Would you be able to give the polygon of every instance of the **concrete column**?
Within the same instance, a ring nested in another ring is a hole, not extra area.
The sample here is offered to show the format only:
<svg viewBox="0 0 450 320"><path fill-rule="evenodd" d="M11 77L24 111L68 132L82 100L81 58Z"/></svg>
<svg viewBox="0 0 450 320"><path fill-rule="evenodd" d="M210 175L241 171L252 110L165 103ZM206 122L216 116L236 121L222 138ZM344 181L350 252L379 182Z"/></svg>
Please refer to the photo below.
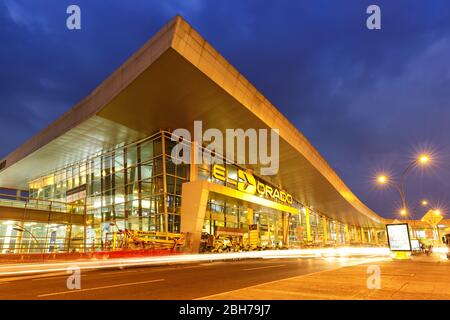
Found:
<svg viewBox="0 0 450 320"><path fill-rule="evenodd" d="M285 212L282 213L283 221L283 244L284 246L288 246L289 244L289 214Z"/></svg>
<svg viewBox="0 0 450 320"><path fill-rule="evenodd" d="M361 237L361 243L364 243L365 241L365 236L363 227L360 227Z"/></svg>
<svg viewBox="0 0 450 320"><path fill-rule="evenodd" d="M67 252L70 252L71 233L72 228L71 224L67 224L69 225L66 225L66 232L65 239L65 243L64 247L65 247Z"/></svg>
<svg viewBox="0 0 450 320"><path fill-rule="evenodd" d="M336 221L335 222L336 241L336 244L340 244L341 243L340 238L341 234L340 233L339 223Z"/></svg>
<svg viewBox="0 0 450 320"><path fill-rule="evenodd" d="M167 156L166 155L166 139L164 133L162 135L162 154L163 176L163 186L164 203L163 201L164 207L164 231L166 235L165 239L168 240L168 218L167 197L167 170L166 165L167 167L166 160ZM140 223L141 225L142 218L141 205L139 205L139 209ZM86 244L86 236L84 240Z"/></svg>
<svg viewBox="0 0 450 320"><path fill-rule="evenodd" d="M184 183L182 186L182 200L181 213L182 217L181 224L181 232L185 234L186 238L186 246L190 252L195 253L199 252L202 230L207 207L209 192L204 185L205 181L197 180L198 181Z"/></svg>
<svg viewBox="0 0 450 320"><path fill-rule="evenodd" d="M198 164L197 166L198 161L197 161L199 146L198 148L198 143L194 141L192 141L191 146L191 151L190 158L191 162L190 167L190 181L196 181L198 177Z"/></svg>
<svg viewBox="0 0 450 320"><path fill-rule="evenodd" d="M253 219L254 213L253 215L253 210L252 208L248 208L247 215L248 224L251 225L249 224L253 224L254 218Z"/></svg>
<svg viewBox="0 0 450 320"><path fill-rule="evenodd" d="M259 231L257 230L250 230L250 225L254 224L254 211L252 208L248 208L247 217L249 226L248 235L248 245L256 247L259 243Z"/></svg>
<svg viewBox="0 0 450 320"><path fill-rule="evenodd" d="M345 239L345 243L348 244L350 243L350 238L351 240L350 236L348 223L347 225L346 223L344 227Z"/></svg>
<svg viewBox="0 0 450 320"><path fill-rule="evenodd" d="M324 217L322 218L323 228L323 240L324 244L326 244L328 240L327 227L327 221L326 217Z"/></svg>
<svg viewBox="0 0 450 320"><path fill-rule="evenodd" d="M377 229L374 229L374 240L375 244L378 244L379 242L378 236L378 232Z"/></svg>

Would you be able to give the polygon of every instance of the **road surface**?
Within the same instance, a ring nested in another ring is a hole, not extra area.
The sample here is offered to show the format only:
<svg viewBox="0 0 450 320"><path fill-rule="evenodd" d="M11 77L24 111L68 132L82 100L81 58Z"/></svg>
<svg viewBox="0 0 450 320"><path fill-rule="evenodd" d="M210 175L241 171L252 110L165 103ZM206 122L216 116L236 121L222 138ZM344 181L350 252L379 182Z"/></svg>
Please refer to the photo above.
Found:
<svg viewBox="0 0 450 320"><path fill-rule="evenodd" d="M133 267L122 269L81 271L81 290L69 290L67 286L68 273L60 272L51 274L31 275L16 277L0 278L0 300L17 299L71 299L78 300L115 299L186 300L203 298L213 295L286 278L339 268L345 266L370 261L370 257L361 258L348 258L303 258L263 259L170 265L161 266Z"/></svg>

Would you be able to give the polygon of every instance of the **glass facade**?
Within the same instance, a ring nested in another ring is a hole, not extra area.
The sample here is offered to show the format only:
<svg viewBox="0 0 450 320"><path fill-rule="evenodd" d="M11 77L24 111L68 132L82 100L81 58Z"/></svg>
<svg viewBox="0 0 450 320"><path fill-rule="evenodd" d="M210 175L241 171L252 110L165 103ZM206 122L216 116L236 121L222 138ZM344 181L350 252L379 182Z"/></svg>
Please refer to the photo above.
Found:
<svg viewBox="0 0 450 320"><path fill-rule="evenodd" d="M29 190L25 191L27 198L15 198L14 193L7 195L5 199L0 196L0 205L23 206L24 210L42 210L40 221L33 221L28 219L0 221L0 249L2 253L70 252L99 251L116 249L116 235L125 229L163 236L168 240L181 232L181 212L182 184L190 180L190 165L178 163L171 158L172 149L177 142L171 141L171 133L161 131L141 141L98 153L84 160L56 170L29 183ZM214 241L228 237L242 246L251 242L262 248L287 247L300 247L313 245L357 243L362 241L360 228L345 225L304 207L295 197L290 205L277 198L269 200L297 209L298 215L220 195L210 192L203 227L203 238ZM213 166L205 163L196 167L197 179L235 189L239 170L248 171L243 167L233 164L224 164L228 177L222 181L213 176ZM283 189L256 175L257 180L274 189ZM252 242L249 229L254 227L257 240ZM70 214L62 220L53 213ZM370 240L367 233L365 239Z"/></svg>
<svg viewBox="0 0 450 320"><path fill-rule="evenodd" d="M253 214L250 222L248 216L249 206L234 199L225 199L212 195L209 199L203 230L204 236L217 236L218 230L220 234L226 234L225 228L230 228L230 234L242 233L241 241L245 244L248 240L248 226L252 224L257 225L259 234L259 246L264 247L278 247L286 245L292 248L313 244L345 244L346 240L345 235L344 224L332 220L309 209L310 236L312 240L308 240L306 222L306 211L304 206L293 198L292 207L298 209L298 215L258 206L252 206ZM227 174L225 181L216 179L213 174L213 165L202 164L198 166L198 178L231 188L235 188L239 169L246 169L234 164L224 164ZM258 176L258 180L270 185L271 183ZM327 241L325 241L325 235L324 223L326 223ZM237 228L242 231L232 230Z"/></svg>
<svg viewBox="0 0 450 320"><path fill-rule="evenodd" d="M20 253L24 254L33 253L55 253L75 251L80 252L84 249L84 226L78 225L48 223L26 222L14 220L0 221L0 249L2 254L13 253Z"/></svg>
<svg viewBox="0 0 450 320"><path fill-rule="evenodd" d="M104 249L109 247L114 233L118 229L126 229L159 232L180 233L181 185L189 179L189 165L184 164L176 165L171 158L171 151L174 144L167 133L160 133L140 142L117 148L112 151L99 154L80 162L54 172L30 183L30 198L50 200L77 204L75 214L84 214L88 217L86 234L87 248Z"/></svg>

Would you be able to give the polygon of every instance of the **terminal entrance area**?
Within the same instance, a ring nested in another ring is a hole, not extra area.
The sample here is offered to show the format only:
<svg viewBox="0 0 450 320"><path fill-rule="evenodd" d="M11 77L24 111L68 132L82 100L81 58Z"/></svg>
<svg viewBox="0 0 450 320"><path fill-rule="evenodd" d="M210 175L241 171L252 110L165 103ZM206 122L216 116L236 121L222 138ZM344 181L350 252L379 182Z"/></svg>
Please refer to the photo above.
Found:
<svg viewBox="0 0 450 320"><path fill-rule="evenodd" d="M288 213L224 196L211 194L208 203L203 226L200 249L201 252L210 252L214 253L248 251L282 249L286 249L291 247L296 244L301 237L302 230L301 223L301 216Z"/></svg>

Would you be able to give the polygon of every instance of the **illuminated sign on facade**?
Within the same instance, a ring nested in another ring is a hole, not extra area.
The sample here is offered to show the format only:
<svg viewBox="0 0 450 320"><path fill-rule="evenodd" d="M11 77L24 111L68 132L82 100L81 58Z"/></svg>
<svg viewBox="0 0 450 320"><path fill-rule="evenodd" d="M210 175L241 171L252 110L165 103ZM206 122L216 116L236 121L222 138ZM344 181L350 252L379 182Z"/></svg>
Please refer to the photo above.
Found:
<svg viewBox="0 0 450 320"><path fill-rule="evenodd" d="M277 188L272 187L256 179L254 175L250 173L240 169L237 170L237 177L234 177L228 174L227 169L223 166L216 164L213 167L213 177L219 181L228 182L236 186L237 190L248 193L253 195L257 195L262 196L268 198L272 200L278 200L284 203L291 204L293 203L293 199L292 195L284 191Z"/></svg>

